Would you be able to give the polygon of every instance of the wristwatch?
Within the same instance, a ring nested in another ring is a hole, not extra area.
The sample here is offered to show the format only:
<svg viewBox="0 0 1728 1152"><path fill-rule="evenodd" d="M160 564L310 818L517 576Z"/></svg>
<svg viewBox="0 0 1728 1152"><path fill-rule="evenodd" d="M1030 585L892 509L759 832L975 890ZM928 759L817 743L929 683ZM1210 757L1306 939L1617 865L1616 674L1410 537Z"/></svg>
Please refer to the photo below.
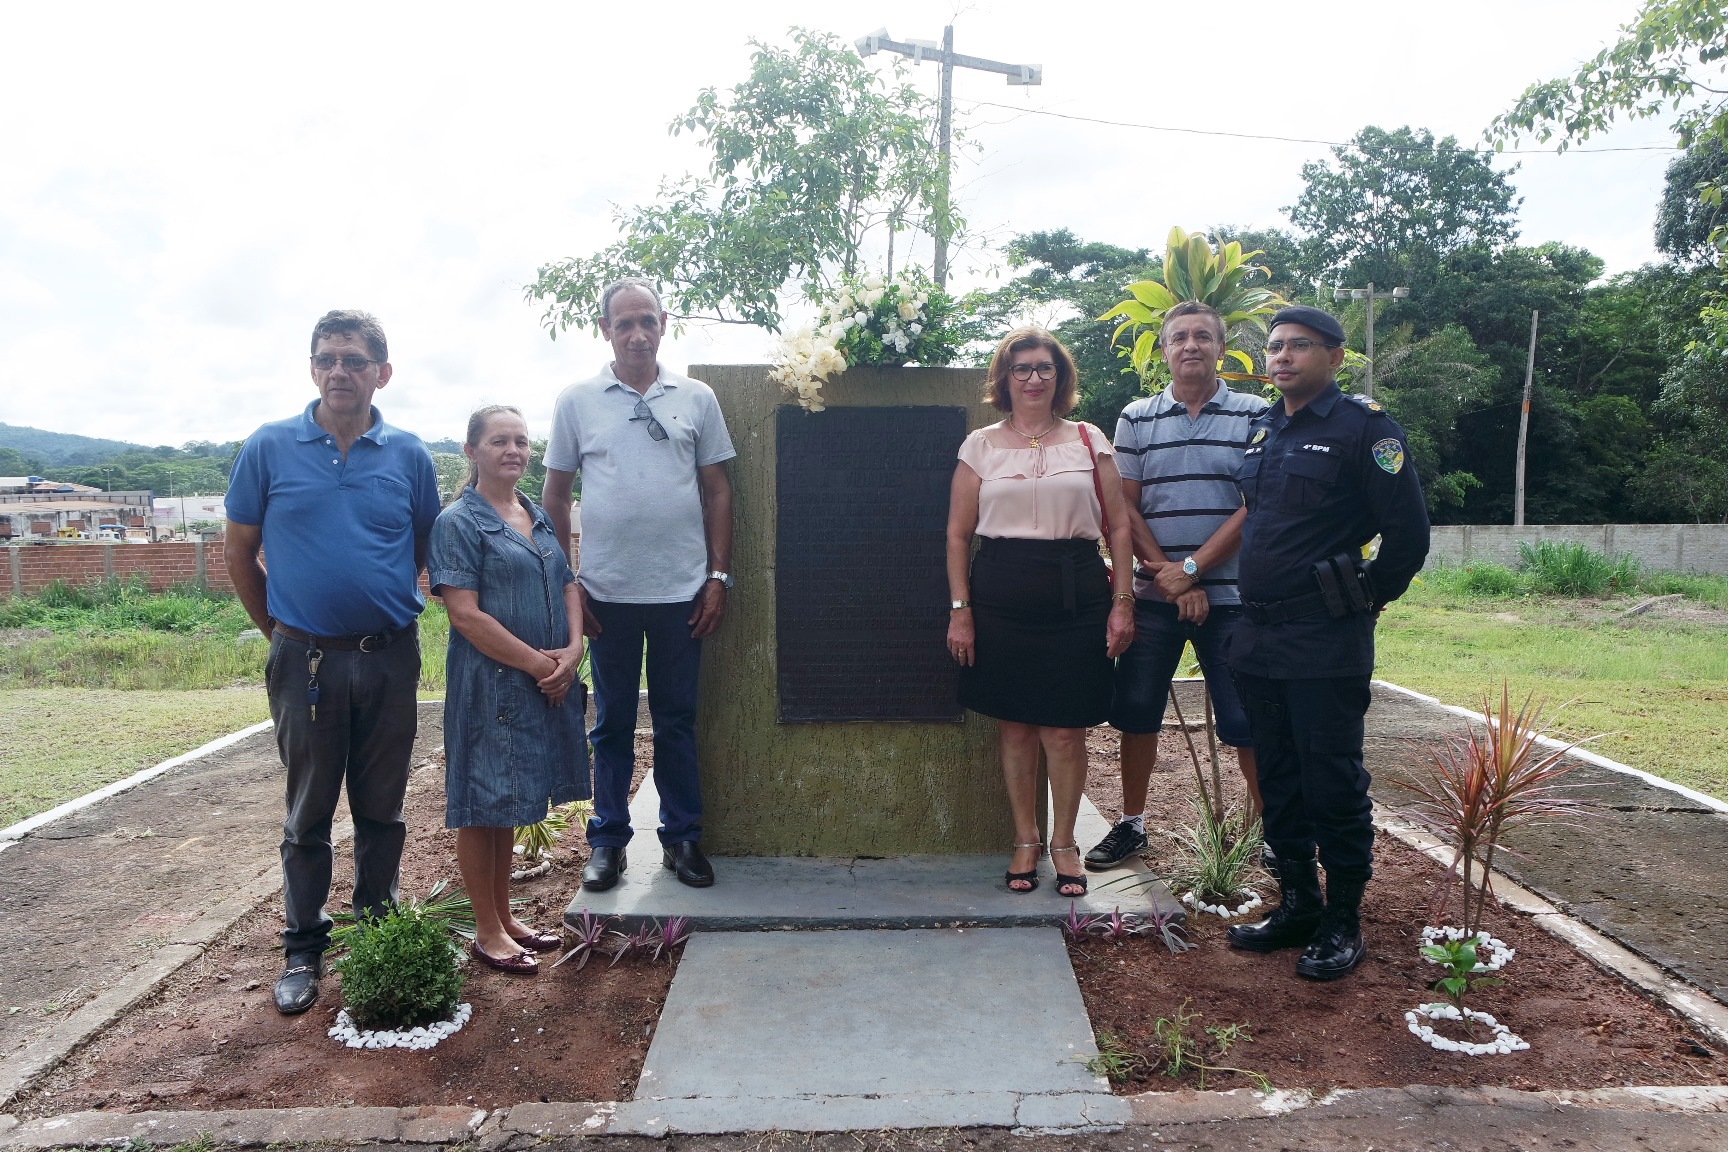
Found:
<svg viewBox="0 0 1728 1152"><path fill-rule="evenodd" d="M729 590L733 588L735 582L733 577L729 574L723 571L716 570L708 573L706 579L719 581L725 589Z"/></svg>
<svg viewBox="0 0 1728 1152"><path fill-rule="evenodd" d="M1191 555L1182 562L1182 570L1184 574L1197 583L1199 568Z"/></svg>

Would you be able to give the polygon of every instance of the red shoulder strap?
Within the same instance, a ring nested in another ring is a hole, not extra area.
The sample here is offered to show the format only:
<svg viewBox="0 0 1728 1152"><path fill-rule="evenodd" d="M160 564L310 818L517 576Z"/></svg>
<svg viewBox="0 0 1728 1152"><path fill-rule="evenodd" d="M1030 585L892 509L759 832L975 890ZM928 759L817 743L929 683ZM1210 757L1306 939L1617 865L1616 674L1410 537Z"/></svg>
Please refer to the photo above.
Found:
<svg viewBox="0 0 1728 1152"><path fill-rule="evenodd" d="M1107 507L1103 500L1101 479L1096 462L1096 455L1086 422L1080 421L1078 425L1080 436L1088 451L1093 467L1093 485L1100 512L1102 529L1107 543L1110 536L1111 528Z"/></svg>

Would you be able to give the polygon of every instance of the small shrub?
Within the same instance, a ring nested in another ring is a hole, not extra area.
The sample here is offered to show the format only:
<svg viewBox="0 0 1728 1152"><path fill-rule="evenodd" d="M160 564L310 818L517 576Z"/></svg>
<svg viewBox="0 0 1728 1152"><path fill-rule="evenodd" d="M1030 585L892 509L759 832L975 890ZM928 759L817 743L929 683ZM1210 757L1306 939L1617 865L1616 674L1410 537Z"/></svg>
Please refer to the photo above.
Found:
<svg viewBox="0 0 1728 1152"><path fill-rule="evenodd" d="M1629 553L1611 558L1584 545L1573 542L1542 541L1533 545L1528 542L1519 542L1520 568L1527 573L1536 592L1556 595L1597 596L1630 590L1638 584L1641 566Z"/></svg>
<svg viewBox="0 0 1728 1152"><path fill-rule="evenodd" d="M356 1026L363 1029L402 1029L425 1025L449 1018L456 1007L463 982L453 942L440 921L411 906L394 910L382 918L364 917L351 939L349 953L333 966L341 978L343 998Z"/></svg>
<svg viewBox="0 0 1728 1152"><path fill-rule="evenodd" d="M1489 598L1506 598L1521 595L1528 590L1526 582L1516 572L1502 565L1490 563L1476 563L1465 566L1458 571L1457 586L1460 591L1469 596Z"/></svg>
<svg viewBox="0 0 1728 1152"><path fill-rule="evenodd" d="M1177 836L1181 855L1173 877L1178 890L1193 892L1198 900L1211 904L1234 905L1241 890L1250 887L1257 874L1263 841L1259 821L1249 821L1245 813L1229 811L1219 820L1207 807L1196 805L1198 822Z"/></svg>

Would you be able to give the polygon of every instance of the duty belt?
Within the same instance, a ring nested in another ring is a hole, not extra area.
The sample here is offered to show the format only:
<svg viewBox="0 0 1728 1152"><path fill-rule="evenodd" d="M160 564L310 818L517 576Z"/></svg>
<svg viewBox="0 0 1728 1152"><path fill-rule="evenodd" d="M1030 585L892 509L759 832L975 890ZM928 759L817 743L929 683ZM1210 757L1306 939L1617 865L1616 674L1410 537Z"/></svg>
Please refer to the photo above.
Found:
<svg viewBox="0 0 1728 1152"><path fill-rule="evenodd" d="M1319 591L1301 596L1274 602L1258 602L1244 601L1242 605L1243 615L1255 624L1270 625L1327 612L1326 598Z"/></svg>
<svg viewBox="0 0 1728 1152"><path fill-rule="evenodd" d="M386 648L396 640L414 632L415 625L411 624L401 629L362 636L342 637L327 637L315 636L277 621L273 630L287 638L314 648L347 651L374 652Z"/></svg>

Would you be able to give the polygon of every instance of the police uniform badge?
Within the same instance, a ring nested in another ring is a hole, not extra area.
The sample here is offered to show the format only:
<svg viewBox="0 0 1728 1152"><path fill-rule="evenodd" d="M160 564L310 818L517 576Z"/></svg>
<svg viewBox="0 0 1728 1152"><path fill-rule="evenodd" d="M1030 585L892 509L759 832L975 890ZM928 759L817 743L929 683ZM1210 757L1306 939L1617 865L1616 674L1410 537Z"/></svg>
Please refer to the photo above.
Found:
<svg viewBox="0 0 1728 1152"><path fill-rule="evenodd" d="M1396 438L1385 438L1372 445L1371 452L1377 465L1388 474L1396 475L1400 472L1405 462L1405 452L1402 444Z"/></svg>
<svg viewBox="0 0 1728 1152"><path fill-rule="evenodd" d="M1261 428L1256 430L1250 441L1251 446L1259 444L1266 439L1268 433L1266 428Z"/></svg>

